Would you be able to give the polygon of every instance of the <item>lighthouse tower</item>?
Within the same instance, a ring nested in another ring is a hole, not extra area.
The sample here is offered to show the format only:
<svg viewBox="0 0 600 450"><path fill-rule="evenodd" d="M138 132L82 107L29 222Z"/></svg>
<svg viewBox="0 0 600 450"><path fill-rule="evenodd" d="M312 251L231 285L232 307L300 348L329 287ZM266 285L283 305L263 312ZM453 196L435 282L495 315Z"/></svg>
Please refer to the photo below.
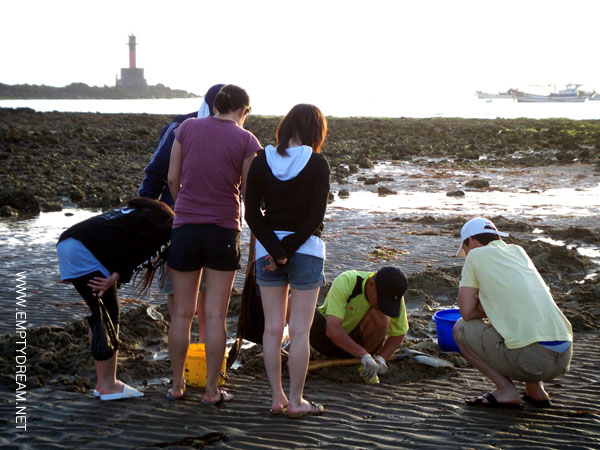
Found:
<svg viewBox="0 0 600 450"><path fill-rule="evenodd" d="M144 69L136 67L136 39L135 35L130 35L128 44L129 50L129 68L121 68L121 78L116 80L116 86L131 89L147 89L147 83L144 77Z"/></svg>

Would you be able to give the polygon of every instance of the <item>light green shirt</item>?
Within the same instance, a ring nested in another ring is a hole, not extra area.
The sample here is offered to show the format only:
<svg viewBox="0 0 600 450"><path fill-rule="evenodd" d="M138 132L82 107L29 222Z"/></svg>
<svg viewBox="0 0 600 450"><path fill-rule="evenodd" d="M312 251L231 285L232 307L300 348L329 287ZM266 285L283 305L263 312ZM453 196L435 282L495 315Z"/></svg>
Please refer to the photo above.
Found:
<svg viewBox="0 0 600 450"><path fill-rule="evenodd" d="M524 249L517 245L509 245L500 240L495 240L483 247L474 248L468 253L462 271L460 287L477 288L480 302L491 324L505 340L506 346L510 349L520 348L535 342L546 341L573 341L572 326L556 305L547 286Z"/></svg>
<svg viewBox="0 0 600 450"><path fill-rule="evenodd" d="M342 327L349 334L360 322L371 307L364 293L366 283L368 279L376 273L351 270L342 273L334 280L323 304L318 309L325 317L329 315L343 319ZM406 334L409 328L404 300L402 297L400 315L396 318L390 318L390 323L388 332L389 336L400 336ZM358 276L363 278L362 288L361 293L348 302L348 300L354 289Z"/></svg>

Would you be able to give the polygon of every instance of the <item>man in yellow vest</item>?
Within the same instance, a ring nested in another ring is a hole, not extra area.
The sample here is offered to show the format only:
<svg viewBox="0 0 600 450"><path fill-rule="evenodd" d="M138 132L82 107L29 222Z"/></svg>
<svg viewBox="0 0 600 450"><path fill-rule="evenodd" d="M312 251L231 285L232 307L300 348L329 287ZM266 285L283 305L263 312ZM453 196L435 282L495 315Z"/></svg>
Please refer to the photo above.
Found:
<svg viewBox="0 0 600 450"><path fill-rule="evenodd" d="M346 271L337 276L332 285L323 304L317 308L310 333L310 345L322 355L338 358L361 358L361 376L369 383L376 382L378 374L383 376L388 370L387 361L402 342L408 330L408 323L403 295L407 288L407 279L400 269L389 266L374 272L352 270Z"/></svg>

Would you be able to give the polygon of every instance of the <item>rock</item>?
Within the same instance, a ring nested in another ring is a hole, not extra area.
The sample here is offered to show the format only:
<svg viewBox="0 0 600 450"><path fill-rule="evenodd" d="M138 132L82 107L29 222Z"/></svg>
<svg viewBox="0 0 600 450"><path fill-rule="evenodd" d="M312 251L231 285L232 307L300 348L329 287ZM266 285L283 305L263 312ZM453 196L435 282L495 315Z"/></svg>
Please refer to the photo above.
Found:
<svg viewBox="0 0 600 450"><path fill-rule="evenodd" d="M0 217L18 217L18 210L10 206L6 205L3 205L5 206L0 207Z"/></svg>
<svg viewBox="0 0 600 450"><path fill-rule="evenodd" d="M333 169L334 173L340 177L347 177L349 174L350 176L350 171L343 166L341 164Z"/></svg>
<svg viewBox="0 0 600 450"><path fill-rule="evenodd" d="M576 156L572 153L568 151L567 152L559 153L556 156L557 160L561 162L572 162L576 160Z"/></svg>
<svg viewBox="0 0 600 450"><path fill-rule="evenodd" d="M462 154L462 156L464 159L473 160L478 160L480 157L479 153L476 152L471 150L469 150Z"/></svg>
<svg viewBox="0 0 600 450"><path fill-rule="evenodd" d="M40 204L38 198L31 192L23 190L17 190L0 193L0 205L4 206L5 205L9 206L23 212L32 213L36 214L40 212Z"/></svg>
<svg viewBox="0 0 600 450"><path fill-rule="evenodd" d="M372 177L364 180L364 184L367 185L374 185L378 183L380 181L378 177Z"/></svg>
<svg viewBox="0 0 600 450"><path fill-rule="evenodd" d="M85 199L86 197L85 193L74 185L72 185L70 190L69 193L69 197L72 201L76 203L80 201Z"/></svg>
<svg viewBox="0 0 600 450"><path fill-rule="evenodd" d="M483 179L475 178L466 183L465 186L466 187L474 188L479 189L488 189L490 186L488 181Z"/></svg>
<svg viewBox="0 0 600 450"><path fill-rule="evenodd" d="M396 194L397 192L384 186L379 186L378 189L378 196L382 197L384 196Z"/></svg>
<svg viewBox="0 0 600 450"><path fill-rule="evenodd" d="M338 193L338 197L341 198L349 198L350 194L348 190L344 189L341 189Z"/></svg>
<svg viewBox="0 0 600 450"><path fill-rule="evenodd" d="M357 162L359 167L362 168L370 168L370 169L374 168L374 166L372 162L369 158L365 156L361 156L358 160Z"/></svg>
<svg viewBox="0 0 600 450"><path fill-rule="evenodd" d="M450 191L446 193L446 196L453 197L464 197L465 195L464 191L460 190L456 190L454 191Z"/></svg>
<svg viewBox="0 0 600 450"><path fill-rule="evenodd" d="M62 211L62 206L57 202L53 202L50 201L42 203L41 207L41 211L45 212Z"/></svg>
<svg viewBox="0 0 600 450"><path fill-rule="evenodd" d="M509 231L516 232L514 231L523 232L532 232L534 228L533 226L527 223L519 221L513 221L506 218L502 216L495 216L491 218L491 219L498 229L502 231Z"/></svg>

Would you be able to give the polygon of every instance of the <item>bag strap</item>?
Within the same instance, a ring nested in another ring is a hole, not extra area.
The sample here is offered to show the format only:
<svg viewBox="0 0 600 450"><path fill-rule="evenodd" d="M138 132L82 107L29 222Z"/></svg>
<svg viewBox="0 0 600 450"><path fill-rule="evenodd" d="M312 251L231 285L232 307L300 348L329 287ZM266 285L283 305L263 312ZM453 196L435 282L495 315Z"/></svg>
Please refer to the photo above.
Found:
<svg viewBox="0 0 600 450"><path fill-rule="evenodd" d="M363 289L362 287L364 279L363 277L359 276L357 276L356 281L354 288L352 292L347 300L347 304L348 303L354 298L363 293Z"/></svg>

